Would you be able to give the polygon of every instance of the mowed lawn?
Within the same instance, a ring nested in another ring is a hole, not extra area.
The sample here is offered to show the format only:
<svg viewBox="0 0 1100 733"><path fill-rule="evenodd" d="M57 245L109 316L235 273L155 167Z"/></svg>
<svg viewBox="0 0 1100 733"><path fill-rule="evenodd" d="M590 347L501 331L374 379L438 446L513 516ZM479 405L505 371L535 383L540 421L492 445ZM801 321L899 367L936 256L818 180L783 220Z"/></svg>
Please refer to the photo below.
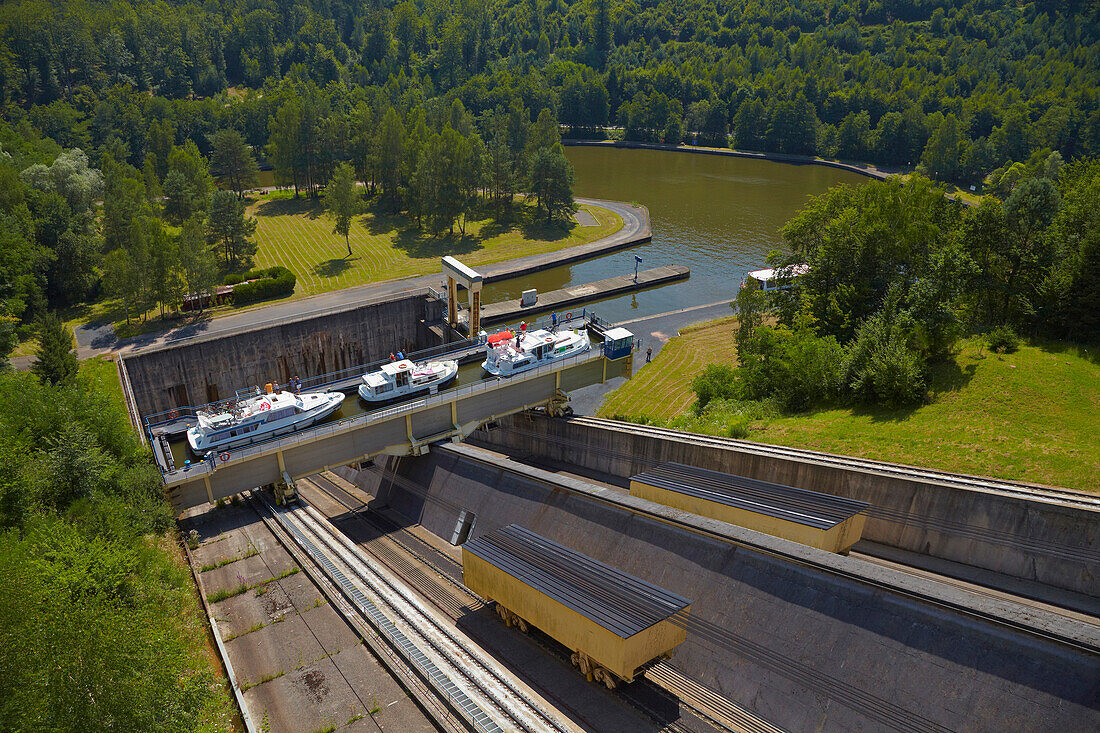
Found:
<svg viewBox="0 0 1100 733"><path fill-rule="evenodd" d="M647 416L666 421L688 410L695 401L695 395L691 388L691 379L707 365L714 363L736 364L736 350L734 339L737 328L737 318L730 317L683 329L665 345L650 364L642 366L631 379L605 399L599 410L600 417L612 417L616 415ZM644 350L639 358L636 354L634 362L644 364Z"/></svg>
<svg viewBox="0 0 1100 733"><path fill-rule="evenodd" d="M441 256L455 255L468 265L475 266L556 250L597 240L618 231L623 225L622 218L605 208L583 205L596 219L599 226L582 227L574 223L570 228L537 224L502 227L490 220L470 222L464 237L456 226L454 236L432 237L406 224L405 218L368 213L355 218L349 231L352 254L348 256L344 238L333 233L334 220L325 213L319 201L289 198L285 192L263 197L249 205L248 214L257 217L256 238L258 246L255 262L258 267L285 266L297 275L295 298L372 282L439 272Z"/></svg>
<svg viewBox="0 0 1100 733"><path fill-rule="evenodd" d="M910 410L840 407L752 422L750 440L987 476L1100 492L1100 365L1073 346L1025 346L1013 354L991 354L977 338L964 341L955 359L936 368L931 381L933 402ZM694 400L689 381L707 362L735 362L733 343L734 319L725 319L684 332L665 346L655 360L609 397L599 412L601 416L646 414L666 420L688 409Z"/></svg>

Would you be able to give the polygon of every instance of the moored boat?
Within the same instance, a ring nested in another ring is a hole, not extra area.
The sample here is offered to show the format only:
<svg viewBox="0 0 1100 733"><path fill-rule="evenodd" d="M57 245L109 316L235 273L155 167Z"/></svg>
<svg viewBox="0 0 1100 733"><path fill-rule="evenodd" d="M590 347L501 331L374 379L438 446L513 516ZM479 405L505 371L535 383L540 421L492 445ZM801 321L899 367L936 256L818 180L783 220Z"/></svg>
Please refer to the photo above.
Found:
<svg viewBox="0 0 1100 733"><path fill-rule="evenodd" d="M459 366L457 360L446 360L433 362L415 363L406 358L383 365L379 370L364 375L357 392L364 401L378 403L404 398L435 393L457 377Z"/></svg>
<svg viewBox="0 0 1100 733"><path fill-rule="evenodd" d="M285 391L261 395L257 389L251 396L225 403L210 406L197 411L198 425L187 430L187 437L191 450L200 455L212 450L221 451L244 446L270 438L288 434L308 427L336 411L346 396L339 392L309 393L300 395Z"/></svg>
<svg viewBox="0 0 1100 733"><path fill-rule="evenodd" d="M587 331L565 329L554 331L540 329L520 334L518 338L512 331L505 331L489 336L487 340L489 348L486 359L482 365L486 372L494 376L505 377L527 371L536 367L582 353L590 349L591 345Z"/></svg>

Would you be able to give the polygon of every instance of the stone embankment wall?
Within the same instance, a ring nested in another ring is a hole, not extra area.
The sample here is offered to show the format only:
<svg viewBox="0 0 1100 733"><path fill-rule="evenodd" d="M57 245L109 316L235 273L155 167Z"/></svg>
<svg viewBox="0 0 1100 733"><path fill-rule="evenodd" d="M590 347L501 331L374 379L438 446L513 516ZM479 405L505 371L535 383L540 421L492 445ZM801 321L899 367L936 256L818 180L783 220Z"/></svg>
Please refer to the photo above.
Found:
<svg viewBox="0 0 1100 733"><path fill-rule="evenodd" d="M304 379L380 359L397 350L411 351L439 344L439 336L426 326L442 319L443 302L425 295L410 296L333 313L264 325L227 336L199 337L177 344L145 350L124 356L138 410L144 415L188 405L194 406L233 397L235 390L276 380L284 384L296 375Z"/></svg>
<svg viewBox="0 0 1100 733"><path fill-rule="evenodd" d="M632 498L616 491L614 501L599 500L600 488L504 460L474 459L463 446L438 448L422 458L382 459L383 473L342 468L338 472L414 522L449 541L463 509L475 513L471 539L512 522L692 599L692 616L726 638L716 641L694 631L672 656L675 667L786 730L882 730L919 715L924 726L987 731L1028 729L1081 730L1096 727L1094 656L822 570L820 565L867 566L867 574L902 574L723 524L732 533L749 534L807 556L808 563L791 562L764 552L662 522L626 507Z"/></svg>
<svg viewBox="0 0 1100 733"><path fill-rule="evenodd" d="M700 445L687 434L661 438L632 432L629 423L611 430L571 421L519 414L501 421L501 429L477 434L477 439L510 453L534 455L625 479L655 464L672 461L869 502L876 509L865 525L864 540L1094 597L1100 594L1100 583L1094 558L1100 543L1100 514L1068 506L857 469L827 465L800 458L783 458L728 446Z"/></svg>

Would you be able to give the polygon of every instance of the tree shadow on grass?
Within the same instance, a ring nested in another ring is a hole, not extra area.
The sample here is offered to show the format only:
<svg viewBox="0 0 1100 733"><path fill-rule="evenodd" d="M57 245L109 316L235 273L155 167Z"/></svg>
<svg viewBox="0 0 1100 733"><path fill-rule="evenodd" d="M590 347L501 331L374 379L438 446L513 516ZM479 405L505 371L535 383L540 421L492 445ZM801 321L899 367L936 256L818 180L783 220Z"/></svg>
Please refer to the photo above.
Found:
<svg viewBox="0 0 1100 733"><path fill-rule="evenodd" d="M360 259L357 257L344 257L342 258L334 258L321 263L316 264L313 268L313 272L320 277L325 278L336 277L353 268L353 262Z"/></svg>
<svg viewBox="0 0 1100 733"><path fill-rule="evenodd" d="M437 236L431 234L424 230L418 230L414 228L405 228L399 230L393 241L394 246L412 258L426 258L468 254L481 249L483 245L483 238L470 235L462 235L456 230L454 234L447 233Z"/></svg>
<svg viewBox="0 0 1100 733"><path fill-rule="evenodd" d="M1035 346L1045 353L1075 356L1086 360L1095 365L1100 365L1100 343L1094 344L1083 344L1059 341L1033 341L1031 345Z"/></svg>
<svg viewBox="0 0 1100 733"><path fill-rule="evenodd" d="M393 212L376 203L368 207L366 215L360 217L359 222L369 234L377 236L388 234L408 226L408 219L405 215Z"/></svg>
<svg viewBox="0 0 1100 733"><path fill-rule="evenodd" d="M906 421L917 411L926 405L937 401L947 394L962 390L971 382L978 368L977 362L971 358L966 365L960 365L957 357L933 363L930 367L927 383L928 398L927 402L897 407L890 407L878 405L856 404L851 406L853 415L869 417L872 423L898 423Z"/></svg>
<svg viewBox="0 0 1100 733"><path fill-rule="evenodd" d="M549 224L542 220L535 220L522 225L520 231L526 239L552 242L568 237L573 228L577 226L575 222L566 223L556 220Z"/></svg>
<svg viewBox="0 0 1100 733"><path fill-rule="evenodd" d="M313 221L324 214L324 208L321 200L302 197L297 199L273 199L265 200L256 207L255 212L257 216L269 217L282 216L306 216Z"/></svg>

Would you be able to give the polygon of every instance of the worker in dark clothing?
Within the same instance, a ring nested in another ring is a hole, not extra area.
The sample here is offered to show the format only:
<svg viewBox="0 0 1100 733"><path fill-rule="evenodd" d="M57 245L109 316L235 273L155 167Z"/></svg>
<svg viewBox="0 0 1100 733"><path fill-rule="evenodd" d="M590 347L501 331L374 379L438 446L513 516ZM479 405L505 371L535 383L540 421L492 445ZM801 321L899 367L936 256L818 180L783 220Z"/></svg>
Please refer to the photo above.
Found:
<svg viewBox="0 0 1100 733"><path fill-rule="evenodd" d="M646 362L647 364L651 362L652 354L652 348L648 346L646 353Z"/></svg>

